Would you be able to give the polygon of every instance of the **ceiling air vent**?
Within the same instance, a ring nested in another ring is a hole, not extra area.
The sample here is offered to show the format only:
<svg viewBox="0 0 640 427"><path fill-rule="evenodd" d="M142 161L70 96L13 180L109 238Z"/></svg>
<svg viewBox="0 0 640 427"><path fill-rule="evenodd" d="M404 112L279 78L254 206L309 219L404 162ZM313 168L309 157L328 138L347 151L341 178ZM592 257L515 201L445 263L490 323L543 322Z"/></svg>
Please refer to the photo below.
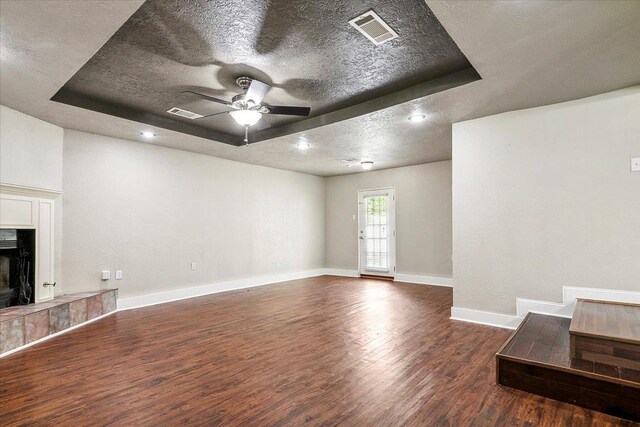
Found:
<svg viewBox="0 0 640 427"><path fill-rule="evenodd" d="M197 119L203 117L202 115L186 110L176 107L170 108L172 109L167 110L168 113L180 116L185 118L192 119Z"/></svg>
<svg viewBox="0 0 640 427"><path fill-rule="evenodd" d="M376 45L379 45L398 37L398 34L386 23L372 10L349 21L349 23Z"/></svg>

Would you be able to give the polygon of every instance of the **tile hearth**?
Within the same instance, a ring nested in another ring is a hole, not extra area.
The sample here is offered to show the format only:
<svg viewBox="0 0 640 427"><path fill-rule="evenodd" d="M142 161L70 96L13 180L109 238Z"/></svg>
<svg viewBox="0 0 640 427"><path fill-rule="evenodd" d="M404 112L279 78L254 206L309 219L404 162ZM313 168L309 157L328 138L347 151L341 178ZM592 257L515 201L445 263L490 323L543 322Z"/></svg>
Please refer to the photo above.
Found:
<svg viewBox="0 0 640 427"><path fill-rule="evenodd" d="M7 352L45 337L83 323L100 316L116 310L117 296L117 289L109 289L99 291L58 296L51 301L23 306L16 306L0 309L0 354Z"/></svg>

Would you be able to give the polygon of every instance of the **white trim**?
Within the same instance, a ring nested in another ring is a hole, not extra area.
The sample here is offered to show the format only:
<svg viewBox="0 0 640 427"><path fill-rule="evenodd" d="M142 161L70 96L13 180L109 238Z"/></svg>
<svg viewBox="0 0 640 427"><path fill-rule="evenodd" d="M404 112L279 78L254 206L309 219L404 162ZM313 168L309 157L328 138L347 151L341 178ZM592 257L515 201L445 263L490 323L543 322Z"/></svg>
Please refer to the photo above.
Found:
<svg viewBox="0 0 640 427"><path fill-rule="evenodd" d="M325 268L324 271L324 275L340 276L347 277L359 277L359 274L357 270L341 269Z"/></svg>
<svg viewBox="0 0 640 427"><path fill-rule="evenodd" d="M563 303L559 303L521 298L516 298L516 316L457 307L451 307L451 319L511 329L515 329L528 312L567 318L571 318L574 310L576 299L580 298L631 303L640 303L640 292L595 288L563 286Z"/></svg>
<svg viewBox="0 0 640 427"><path fill-rule="evenodd" d="M0 354L0 358L4 357L17 352L25 349L33 345L43 342L52 338L58 336L75 329L79 328L88 324L106 317L113 314L117 312L116 310L110 312L89 320L65 329L61 331L46 336L42 338L29 343L8 351Z"/></svg>
<svg viewBox="0 0 640 427"><path fill-rule="evenodd" d="M281 282L325 275L325 269L317 269L298 272L246 278L191 287L150 294L118 299L118 310L126 310L159 304L186 299L217 293L260 286Z"/></svg>
<svg viewBox="0 0 640 427"><path fill-rule="evenodd" d="M573 310L571 306L560 303L551 302L527 299L523 298L516 298L516 316L522 318L530 312L561 317L571 318Z"/></svg>
<svg viewBox="0 0 640 427"><path fill-rule="evenodd" d="M0 203L2 207L0 215L0 228L15 228L35 230L35 240L36 244L34 256L35 261L33 289L36 303L52 299L55 293L53 287L47 288L43 286L44 282L54 282L55 254L55 209L56 197L60 195L51 190L0 183Z"/></svg>
<svg viewBox="0 0 640 427"><path fill-rule="evenodd" d="M509 329L516 329L519 325L522 319L515 316L477 310L458 307L451 307L451 315L450 319L485 325Z"/></svg>
<svg viewBox="0 0 640 427"><path fill-rule="evenodd" d="M451 277L429 276L418 275L400 274L395 274L394 281L398 282L430 285L439 286L449 287L453 288L453 280Z"/></svg>
<svg viewBox="0 0 640 427"><path fill-rule="evenodd" d="M396 219L396 206L395 185L388 187L382 187L374 189L362 189L357 191L357 203L358 221L357 225L358 229L356 236L358 248L358 274L369 274L390 277L394 277L396 272L396 232L397 228ZM366 214L366 209L363 202L365 197L370 196L377 196L375 195L390 196L389 205L388 225L389 229L387 233L391 233L389 240L389 270L367 269L363 268L363 262L362 255L364 242L361 238L363 223L363 214Z"/></svg>
<svg viewBox="0 0 640 427"><path fill-rule="evenodd" d="M15 195L20 195L53 199L63 194L62 190L58 190L49 188L44 188L27 186L2 182L0 182L0 193Z"/></svg>
<svg viewBox="0 0 640 427"><path fill-rule="evenodd" d="M640 304L640 292L609 289L595 288L581 287L563 286L563 303L566 305L574 303L577 298L592 299L606 301L611 301Z"/></svg>
<svg viewBox="0 0 640 427"><path fill-rule="evenodd" d="M357 278L360 274L355 270L324 268L299 272L248 278L172 290L163 292L118 299L118 310L126 310L186 299L223 292L260 286L293 280L326 275ZM437 277L400 275L408 280L395 280L409 283L426 284L440 286L452 286L446 282L452 280L449 278Z"/></svg>

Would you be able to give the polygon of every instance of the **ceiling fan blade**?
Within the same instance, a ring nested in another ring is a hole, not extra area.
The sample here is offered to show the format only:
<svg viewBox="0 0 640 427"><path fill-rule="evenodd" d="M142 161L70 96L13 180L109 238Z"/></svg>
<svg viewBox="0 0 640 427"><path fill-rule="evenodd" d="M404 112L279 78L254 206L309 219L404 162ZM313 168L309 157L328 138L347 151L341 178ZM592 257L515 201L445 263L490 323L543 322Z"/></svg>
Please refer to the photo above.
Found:
<svg viewBox="0 0 640 427"><path fill-rule="evenodd" d="M192 94L204 99L221 104L228 106L231 106L231 102L226 101L216 98L200 93L192 91L184 91L180 93L187 94Z"/></svg>
<svg viewBox="0 0 640 427"><path fill-rule="evenodd" d="M223 112L213 113L208 115L204 115L204 116L196 118L196 120L200 120L206 118L223 114L229 114L228 110Z"/></svg>
<svg viewBox="0 0 640 427"><path fill-rule="evenodd" d="M258 131L266 129L271 127L269 123L263 118L261 118L253 127L254 129Z"/></svg>
<svg viewBox="0 0 640 427"><path fill-rule="evenodd" d="M288 115L301 116L309 116L310 112L310 107L305 107L283 106L273 106L267 105L268 110L269 110L268 114Z"/></svg>
<svg viewBox="0 0 640 427"><path fill-rule="evenodd" d="M245 100L252 100L256 104L260 104L268 92L271 88L271 86L257 80L253 79L245 95Z"/></svg>

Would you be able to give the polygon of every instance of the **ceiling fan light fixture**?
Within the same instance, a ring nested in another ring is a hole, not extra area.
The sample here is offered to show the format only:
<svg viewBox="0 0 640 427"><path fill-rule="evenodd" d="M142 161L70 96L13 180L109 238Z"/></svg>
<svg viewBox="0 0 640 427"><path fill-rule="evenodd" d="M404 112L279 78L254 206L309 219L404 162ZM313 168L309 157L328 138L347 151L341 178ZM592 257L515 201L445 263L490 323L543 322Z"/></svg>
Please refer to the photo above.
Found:
<svg viewBox="0 0 640 427"><path fill-rule="evenodd" d="M237 110L229 112L229 113L235 121L239 124L243 126L253 126L261 119L262 115L260 112L253 110Z"/></svg>
<svg viewBox="0 0 640 427"><path fill-rule="evenodd" d="M370 170L373 166L374 162L372 161L363 161L362 160L361 165L364 170Z"/></svg>
<svg viewBox="0 0 640 427"><path fill-rule="evenodd" d="M409 117L408 120L412 122L420 122L426 119L426 116L423 114L414 114Z"/></svg>

